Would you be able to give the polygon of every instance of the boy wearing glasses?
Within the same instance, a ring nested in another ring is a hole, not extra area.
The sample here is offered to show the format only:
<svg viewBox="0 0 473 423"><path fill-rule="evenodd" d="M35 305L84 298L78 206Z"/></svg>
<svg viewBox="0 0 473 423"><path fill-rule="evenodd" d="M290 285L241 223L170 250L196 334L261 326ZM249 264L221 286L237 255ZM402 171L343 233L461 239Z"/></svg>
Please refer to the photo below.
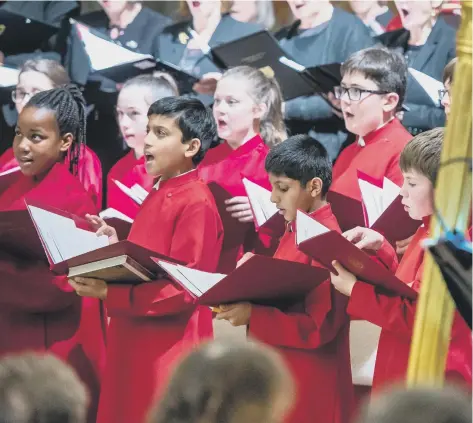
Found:
<svg viewBox="0 0 473 423"><path fill-rule="evenodd" d="M330 190L361 201L361 195L358 183L357 170L361 171L377 179L386 177L401 187L403 179L399 166L400 153L412 137L395 116L401 109L405 94L407 75L407 67L403 57L399 54L384 48L374 47L359 51L350 56L341 68L342 76L341 86L336 88L335 97L339 100L347 130L357 135L356 141L343 150L333 167L333 181Z"/></svg>

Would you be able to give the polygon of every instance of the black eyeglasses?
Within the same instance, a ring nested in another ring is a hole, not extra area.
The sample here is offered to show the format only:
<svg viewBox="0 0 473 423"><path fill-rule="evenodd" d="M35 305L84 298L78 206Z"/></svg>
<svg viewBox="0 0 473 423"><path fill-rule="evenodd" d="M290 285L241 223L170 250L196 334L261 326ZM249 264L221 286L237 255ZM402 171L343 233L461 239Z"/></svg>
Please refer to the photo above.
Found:
<svg viewBox="0 0 473 423"><path fill-rule="evenodd" d="M347 88L345 87L339 86L334 88L334 92L336 99L341 99L346 93L351 101L360 101L365 93L368 94L376 94L380 95L387 94L389 93L386 91L376 90L372 90L364 89L356 87L351 87Z"/></svg>

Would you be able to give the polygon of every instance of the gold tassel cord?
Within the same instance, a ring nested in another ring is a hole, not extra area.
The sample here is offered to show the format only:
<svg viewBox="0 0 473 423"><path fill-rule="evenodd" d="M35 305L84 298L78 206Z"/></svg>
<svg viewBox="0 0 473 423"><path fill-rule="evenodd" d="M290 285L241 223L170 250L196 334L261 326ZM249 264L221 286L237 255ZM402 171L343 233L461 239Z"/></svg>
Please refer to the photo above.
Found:
<svg viewBox="0 0 473 423"><path fill-rule="evenodd" d="M408 386L423 384L441 386L444 380L444 373L455 307L442 276L431 255L427 253L417 309L407 375ZM453 87L451 112L448 120L445 139L442 152L442 163L455 158L471 157L472 129L472 1L462 1L462 22L458 33L457 46L458 61L456 65ZM470 211L472 182L468 163L459 161L457 163L441 168L439 172L435 192L435 201L438 211L449 228L456 228L463 233L466 229ZM435 216L431 224L430 231L432 238L438 237L443 232L439 221Z"/></svg>

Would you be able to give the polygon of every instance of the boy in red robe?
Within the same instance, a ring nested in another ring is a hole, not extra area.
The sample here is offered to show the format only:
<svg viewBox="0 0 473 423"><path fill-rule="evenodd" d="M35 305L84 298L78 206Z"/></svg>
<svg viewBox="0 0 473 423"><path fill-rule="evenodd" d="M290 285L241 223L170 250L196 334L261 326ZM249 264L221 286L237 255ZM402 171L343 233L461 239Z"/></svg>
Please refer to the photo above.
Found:
<svg viewBox="0 0 473 423"><path fill-rule="evenodd" d="M341 292L349 297L348 312L353 317L370 321L382 328L374 373L373 389L378 389L386 385L405 379L407 368L417 302L393 295L386 295L371 285L360 281L336 262L334 266L340 275L331 275L332 284ZM417 230L396 271L396 276L401 280L415 289L420 289L424 259L424 250L422 246L422 240L429 237L430 220L434 210L433 189L439 168L444 132L442 127L418 135L406 146L401 155L400 164L405 179L401 192L403 203L411 218L423 221L423 225ZM471 331L457 312L453 326L446 368L446 378L451 381L463 383L471 389L472 351ZM395 252L380 234L372 230L364 228L355 228L344 235L359 247L383 253L385 257L395 258ZM391 260L394 265L397 260Z"/></svg>
<svg viewBox="0 0 473 423"><path fill-rule="evenodd" d="M339 100L346 126L349 131L357 135L356 141L344 149L337 159L333 168L333 181L330 191L336 192L357 200L361 200L357 171L361 171L379 180L386 177L399 186L402 185L402 175L398 164L401 151L412 137L395 116L401 108L406 89L407 69L404 59L398 54L383 48L372 47L355 53L342 65L342 85L336 89L336 96Z"/></svg>
<svg viewBox="0 0 473 423"><path fill-rule="evenodd" d="M95 422L100 386L100 379L105 356L103 313L101 302L95 299L78 297L68 284L66 276L53 275L46 260L32 260L8 251L0 251L0 345L0 355L19 353L23 351L50 351L71 365L87 386L90 394L89 423ZM21 171L15 181L0 194L0 211L26 210L25 199L37 201L80 216L97 211L94 204L78 180L62 162L64 155L71 149L76 152L81 148L85 133L85 102L79 90L74 87L69 89L61 88L41 92L32 97L20 113L13 145L13 152Z"/></svg>
<svg viewBox="0 0 473 423"><path fill-rule="evenodd" d="M161 279L139 285L108 285L102 280L83 278L75 278L69 281L79 295L104 299L111 318L107 346L107 361L100 401L98 423L143 422L150 406L167 382L169 373L177 358L205 339L212 336L212 316L209 308L196 306L192 298L181 288L167 280ZM147 173L160 178L143 204L132 226L128 239L151 250L182 262L191 267L210 272L215 271L219 258L223 235L222 225L212 194L205 183L199 179L195 166L201 161L215 136L215 124L210 113L199 100L182 97L168 97L154 103L149 110L148 132L144 149ZM110 235L110 227L103 227Z"/></svg>
<svg viewBox="0 0 473 423"><path fill-rule="evenodd" d="M295 423L320 423L349 422L352 402L352 390L348 338L348 317L345 310L346 300L333 289L328 279L297 304L284 309L247 303L241 303L221 306L222 310L215 318L227 320L234 326L248 325L248 335L275 347L285 359L296 381L296 399L294 408L287 421ZM337 221L325 199L331 180L331 166L325 150L318 142L305 134L292 137L272 149L266 160L266 166L272 186L272 200L277 206L287 222L287 228L274 257L315 266L321 266L298 250L295 241L295 221L297 210L302 210L331 230L340 231Z"/></svg>

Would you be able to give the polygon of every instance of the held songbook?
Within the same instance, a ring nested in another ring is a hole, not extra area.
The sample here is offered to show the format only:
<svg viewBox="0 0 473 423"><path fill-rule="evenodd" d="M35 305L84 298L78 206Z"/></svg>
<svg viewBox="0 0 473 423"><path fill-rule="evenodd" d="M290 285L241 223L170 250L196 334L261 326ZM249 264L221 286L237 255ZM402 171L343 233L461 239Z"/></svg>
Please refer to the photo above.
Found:
<svg viewBox="0 0 473 423"><path fill-rule="evenodd" d="M273 304L278 301L286 301L299 298L305 295L319 284L328 279L328 273L325 269L299 263L262 256L255 255L241 265L228 275L204 272L171 263L165 260L154 259L159 266L166 272L168 276L185 289L199 304L211 306L227 303L246 301L262 304Z"/></svg>
<svg viewBox="0 0 473 423"><path fill-rule="evenodd" d="M257 184L244 177L243 176L242 181L247 194L254 219L256 230L258 230L262 227L269 227L278 226L283 227L284 219L282 215L281 216L275 204L271 202L271 192Z"/></svg>
<svg viewBox="0 0 473 423"><path fill-rule="evenodd" d="M107 208L99 213L99 216L104 219L107 224L115 229L117 233L119 239L126 239L131 229L131 226L134 220L128 216L121 212L113 208Z"/></svg>
<svg viewBox="0 0 473 423"><path fill-rule="evenodd" d="M335 260L359 279L366 282L410 299L414 299L418 296L414 290L400 280L386 268L372 259L368 254L358 248L340 234L327 228L319 222L302 212L298 211L296 222L296 242L299 249L306 254L316 260L335 274L336 272L331 263Z"/></svg>

